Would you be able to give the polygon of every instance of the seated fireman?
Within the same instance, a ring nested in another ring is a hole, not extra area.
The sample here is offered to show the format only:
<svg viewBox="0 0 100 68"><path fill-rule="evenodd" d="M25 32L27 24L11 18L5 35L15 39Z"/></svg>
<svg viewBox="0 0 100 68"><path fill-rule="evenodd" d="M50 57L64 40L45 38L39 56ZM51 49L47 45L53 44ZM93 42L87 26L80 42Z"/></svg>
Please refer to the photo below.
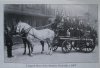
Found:
<svg viewBox="0 0 100 68"><path fill-rule="evenodd" d="M59 23L60 23L62 18L61 17L58 13L58 15L56 15L56 19L54 20L54 24L53 22L51 26L52 30L54 30L54 31L57 35L57 31L58 27L57 27Z"/></svg>

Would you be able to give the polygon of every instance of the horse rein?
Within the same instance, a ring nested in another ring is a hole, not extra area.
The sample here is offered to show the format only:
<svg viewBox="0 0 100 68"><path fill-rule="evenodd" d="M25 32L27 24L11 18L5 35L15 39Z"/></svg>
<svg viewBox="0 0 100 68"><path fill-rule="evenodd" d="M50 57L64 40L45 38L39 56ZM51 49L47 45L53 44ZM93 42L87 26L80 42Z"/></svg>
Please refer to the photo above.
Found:
<svg viewBox="0 0 100 68"><path fill-rule="evenodd" d="M32 37L39 39L40 40L42 40L38 38L33 34L35 33L31 34L28 32L34 27L30 27L28 28L25 30L24 30L26 34L26 37L29 33L29 35L34 36ZM18 27L19 29L19 33L20 31L19 36L21 34L20 27Z"/></svg>
<svg viewBox="0 0 100 68"><path fill-rule="evenodd" d="M28 34L34 37L35 38L36 38L40 40L42 39L37 38L34 34L35 33L31 34L28 32L33 28L31 27L30 27L26 29L27 33L26 31L27 36Z"/></svg>

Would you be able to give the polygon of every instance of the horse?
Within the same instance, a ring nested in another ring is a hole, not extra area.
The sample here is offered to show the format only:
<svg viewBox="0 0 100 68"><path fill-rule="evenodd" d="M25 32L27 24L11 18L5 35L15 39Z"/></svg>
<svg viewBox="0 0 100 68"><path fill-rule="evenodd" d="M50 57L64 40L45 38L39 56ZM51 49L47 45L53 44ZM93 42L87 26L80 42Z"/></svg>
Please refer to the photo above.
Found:
<svg viewBox="0 0 100 68"><path fill-rule="evenodd" d="M23 55L27 54L26 53L26 45L28 45L28 49L30 49L30 45L29 47L30 44L27 39L27 37L26 39L27 35L24 30L23 28L20 33L20 35L22 39L24 46L24 51ZM32 50L33 50L32 46L31 49Z"/></svg>
<svg viewBox="0 0 100 68"><path fill-rule="evenodd" d="M26 34L24 29L23 28L20 34L21 37L24 45L24 51L23 55L27 54L26 53L26 45L28 45L28 49L30 49L29 44L30 46L30 44L27 39L26 36L27 38L27 32ZM44 50L44 41L40 41L40 42L42 46L42 51L45 51ZM33 50L32 46L31 49L32 50ZM44 52L40 52L42 53Z"/></svg>
<svg viewBox="0 0 100 68"><path fill-rule="evenodd" d="M53 30L47 29L38 30L32 27L28 24L24 22L20 22L22 21L18 22L17 28L16 31L18 33L20 33L22 30L23 29L27 35L26 38L30 45L29 46L29 53L30 57L33 51L34 45L36 44L33 43L36 38L39 42L40 40L40 42L42 45L42 49L41 53L45 52L44 51L44 43L45 41L48 45L48 50L50 51L47 53L51 55L52 53L52 45L55 34ZM30 53L30 47L32 49Z"/></svg>

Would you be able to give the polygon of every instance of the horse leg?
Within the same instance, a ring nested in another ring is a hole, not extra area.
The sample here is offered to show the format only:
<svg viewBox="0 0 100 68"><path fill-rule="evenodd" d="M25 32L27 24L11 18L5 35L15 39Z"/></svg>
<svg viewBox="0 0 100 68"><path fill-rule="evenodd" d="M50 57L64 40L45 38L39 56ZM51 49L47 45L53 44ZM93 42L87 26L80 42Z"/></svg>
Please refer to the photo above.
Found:
<svg viewBox="0 0 100 68"><path fill-rule="evenodd" d="M31 54L33 52L33 48L31 44L30 48L31 46Z"/></svg>
<svg viewBox="0 0 100 68"><path fill-rule="evenodd" d="M48 50L49 50L48 54L51 55L52 53L52 48L50 42L49 38L48 40L47 38Z"/></svg>
<svg viewBox="0 0 100 68"><path fill-rule="evenodd" d="M49 50L50 46L49 47L49 42L47 40L48 48L48 53L46 54L49 54Z"/></svg>
<svg viewBox="0 0 100 68"><path fill-rule="evenodd" d="M28 47L29 51L28 55L31 56L30 47L31 45L28 44Z"/></svg>
<svg viewBox="0 0 100 68"><path fill-rule="evenodd" d="M28 43L29 52L28 56L29 55L30 57L33 52L34 44L30 43Z"/></svg>
<svg viewBox="0 0 100 68"><path fill-rule="evenodd" d="M40 41L41 45L42 45L42 49L41 53L44 53L44 41Z"/></svg>
<svg viewBox="0 0 100 68"><path fill-rule="evenodd" d="M27 54L26 53L26 42L24 38L22 38L24 46L24 51L23 55Z"/></svg>
<svg viewBox="0 0 100 68"><path fill-rule="evenodd" d="M53 49L51 42L50 43L50 55L52 55L52 49L53 51L52 47Z"/></svg>
<svg viewBox="0 0 100 68"><path fill-rule="evenodd" d="M28 35L27 38L28 46L29 52L28 54L30 57L33 51L34 45L32 38L34 36Z"/></svg>
<svg viewBox="0 0 100 68"><path fill-rule="evenodd" d="M24 41L24 51L23 55L27 54L26 53L26 43Z"/></svg>

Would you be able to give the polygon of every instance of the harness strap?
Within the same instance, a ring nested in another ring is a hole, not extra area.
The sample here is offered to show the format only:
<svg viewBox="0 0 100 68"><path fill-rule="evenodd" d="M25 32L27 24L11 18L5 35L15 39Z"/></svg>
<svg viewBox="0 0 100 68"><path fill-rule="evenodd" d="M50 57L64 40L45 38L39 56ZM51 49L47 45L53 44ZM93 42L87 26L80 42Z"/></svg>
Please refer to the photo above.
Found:
<svg viewBox="0 0 100 68"><path fill-rule="evenodd" d="M29 27L29 28L25 30L27 31L26 34L30 33L29 32L32 28L33 27Z"/></svg>
<svg viewBox="0 0 100 68"><path fill-rule="evenodd" d="M42 39L40 39L33 34L28 33L31 35L35 38L40 40Z"/></svg>
<svg viewBox="0 0 100 68"><path fill-rule="evenodd" d="M40 39L33 34L30 34L29 31L33 28L31 27L30 27L26 30L28 30L26 34L28 35L29 34L33 36L33 37L39 39L40 40L42 39Z"/></svg>

